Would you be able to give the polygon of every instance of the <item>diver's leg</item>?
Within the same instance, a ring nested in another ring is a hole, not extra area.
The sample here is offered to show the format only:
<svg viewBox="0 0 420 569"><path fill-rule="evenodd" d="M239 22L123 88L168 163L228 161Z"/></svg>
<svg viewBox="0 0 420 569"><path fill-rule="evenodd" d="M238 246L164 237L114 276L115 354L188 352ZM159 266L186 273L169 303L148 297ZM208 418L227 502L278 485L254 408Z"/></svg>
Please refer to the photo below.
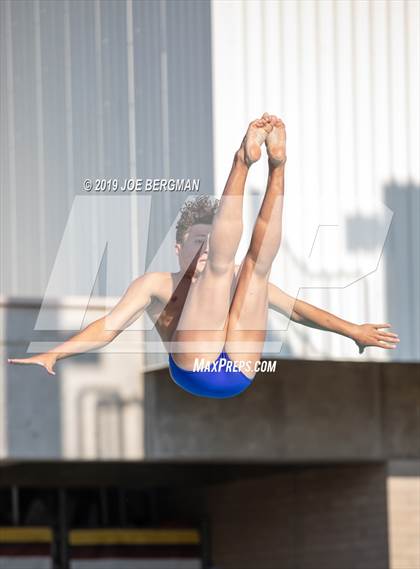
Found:
<svg viewBox="0 0 420 569"><path fill-rule="evenodd" d="M191 368L195 357L199 356L214 361L222 349L225 341L229 308L231 297L231 288L234 271L235 255L241 238L243 226L242 216L243 196L248 169L252 163L259 159L261 152L260 147L271 130L271 118L266 112L261 119L251 122L240 148L235 154L231 171L229 176L214 219L208 243L208 257L204 271L191 287L175 333L172 339L175 343L186 342L198 348L192 352L183 352L174 344L172 352L181 367Z"/></svg>
<svg viewBox="0 0 420 569"><path fill-rule="evenodd" d="M233 361L247 360L254 363L259 360L265 339L268 309L268 284L271 267L280 246L282 231L282 217L284 193L284 174L286 158L286 141L284 124L274 116L273 122L274 126L272 131L267 137L266 142L269 159L269 173L266 193L256 221L249 248L241 267L234 296L230 310L225 349ZM246 373L249 377L254 377L254 372Z"/></svg>

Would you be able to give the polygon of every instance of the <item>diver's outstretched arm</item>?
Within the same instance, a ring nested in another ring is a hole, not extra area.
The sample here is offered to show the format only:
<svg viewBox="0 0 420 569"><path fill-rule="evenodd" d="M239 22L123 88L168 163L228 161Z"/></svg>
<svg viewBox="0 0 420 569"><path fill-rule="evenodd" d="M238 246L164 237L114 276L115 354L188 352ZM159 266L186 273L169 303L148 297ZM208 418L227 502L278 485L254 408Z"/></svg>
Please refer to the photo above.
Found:
<svg viewBox="0 0 420 569"><path fill-rule="evenodd" d="M392 332L383 330L391 327L389 323L379 324L366 323L360 325L352 323L330 313L306 302L292 297L273 284L269 282L269 307L288 316L293 321L309 327L332 332L345 336L355 341L359 348L359 352L362 353L366 347L371 346L379 347L385 349L394 349L399 341L398 335Z"/></svg>
<svg viewBox="0 0 420 569"><path fill-rule="evenodd" d="M33 364L43 366L50 374L55 375L54 367L57 361L64 358L101 348L110 343L122 331L133 323L143 312L150 302L158 278L158 273L147 273L132 282L123 296L109 314L92 322L80 332L54 348L44 353L25 358L9 358L7 363L16 364Z"/></svg>

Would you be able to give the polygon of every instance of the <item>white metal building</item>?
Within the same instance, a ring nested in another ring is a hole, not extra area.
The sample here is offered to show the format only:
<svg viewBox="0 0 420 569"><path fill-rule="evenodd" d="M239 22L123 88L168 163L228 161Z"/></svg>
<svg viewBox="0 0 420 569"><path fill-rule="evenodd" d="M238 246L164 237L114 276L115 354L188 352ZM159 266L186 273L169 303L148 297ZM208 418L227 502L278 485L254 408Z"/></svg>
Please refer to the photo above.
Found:
<svg viewBox="0 0 420 569"><path fill-rule="evenodd" d="M420 4L415 0L200 0L92 0L88 1L2 0L0 8L0 356L4 359L48 348L106 311L143 270L176 270L174 222L187 193L134 194L86 191L85 180L166 179L200 179L199 193L221 194L234 154L250 121L267 110L281 116L287 125L288 152L283 242L270 279L286 291L354 322L390 322L402 340L396 351L367 350L361 357L350 340L290 323L272 313L265 356L285 359L277 381L269 380L233 408L187 400L167 379L167 359L147 318L137 324L139 348L130 354L117 344L112 354L92 354L60 362L56 377L47 377L44 371L0 364L0 475L15 465L14 477L28 460L52 461L51 472L71 480L65 461L115 462L103 470L104 479L132 462L142 469L150 459L183 466L180 479L189 475L191 463L212 462L206 482L219 472L217 463L264 461L280 468L266 486L258 480L202 490L216 524L216 557L235 567L239 558L251 564L265 551L295 568L344 560L340 566L366 567L367 559L397 569L418 569L418 470L420 323ZM245 210L246 227L237 260L245 251L265 186L266 166L262 160L249 175ZM247 554L254 541L242 539L255 510L260 513L253 531L264 546ZM170 499L189 508L196 504L188 488ZM268 528L287 545L274 552ZM301 360L371 360L363 364ZM334 536L338 548L329 556L328 533ZM159 464L147 474L149 483L161 471ZM248 495L256 496L254 512L248 511ZM223 474L227 485L238 464ZM354 534L357 538L359 558L352 550ZM340 507L329 517L338 496Z"/></svg>

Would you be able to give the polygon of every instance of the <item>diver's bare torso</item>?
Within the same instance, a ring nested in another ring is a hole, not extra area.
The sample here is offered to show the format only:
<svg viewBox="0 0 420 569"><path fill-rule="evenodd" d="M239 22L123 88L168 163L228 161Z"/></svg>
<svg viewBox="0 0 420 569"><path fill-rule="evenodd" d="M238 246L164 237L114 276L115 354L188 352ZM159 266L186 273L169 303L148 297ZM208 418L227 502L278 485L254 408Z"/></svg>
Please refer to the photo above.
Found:
<svg viewBox="0 0 420 569"><path fill-rule="evenodd" d="M200 276L193 282L191 278L180 273L161 272L163 273L155 273L155 282L151 299L146 311L154 324L164 344L168 347L172 339L178 323L188 295L191 286L195 286ZM232 297L235 286L239 268L239 265L235 267L235 275L232 281Z"/></svg>

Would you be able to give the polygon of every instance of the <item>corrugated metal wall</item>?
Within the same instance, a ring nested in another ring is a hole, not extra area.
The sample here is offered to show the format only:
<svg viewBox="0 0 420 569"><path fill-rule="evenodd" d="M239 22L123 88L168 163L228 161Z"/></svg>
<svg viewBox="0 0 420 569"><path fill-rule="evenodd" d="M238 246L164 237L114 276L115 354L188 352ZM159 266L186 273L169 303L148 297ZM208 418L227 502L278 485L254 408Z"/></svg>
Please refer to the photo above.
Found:
<svg viewBox="0 0 420 569"><path fill-rule="evenodd" d="M88 178L200 178L200 191L213 192L211 91L210 3L206 1L197 4L186 1L59 1L15 1L0 2L1 106L1 268L1 294L18 296L43 296L74 197L83 194L83 179ZM152 260L187 195L183 193L154 193L148 243L129 243L121 253L123 262L133 267L133 276L138 249L147 247L147 261ZM75 250L69 262L74 264L74 281L69 288L73 294L80 294L76 276L81 257L89 263L88 249L97 258L96 248L104 246L95 242L101 222L101 212L98 206L92 221L91 235L83 235L83 248ZM124 226L129 222L116 209L114 220ZM122 291L128 283L120 282Z"/></svg>
<svg viewBox="0 0 420 569"><path fill-rule="evenodd" d="M0 1L1 117L1 277L0 293L7 296L38 297L44 295L75 197L83 194L84 179L167 178L199 178L201 192L213 193L210 10L210 2L93 0L79 1ZM129 284L126 267L132 280L142 272L144 259L151 264L188 193L154 193L152 197L150 225L140 227L141 211L145 203L141 195L132 199L131 214L127 217L127 201L114 200L113 221L132 236L120 247L119 267L113 270L113 283L105 283L107 266L104 262L93 293L119 296ZM91 294L82 284L81 274L89 273L103 255L106 213L99 198L91 210L90 229L73 234L64 287L59 296ZM170 238L154 269L178 270ZM100 195L89 194L92 201Z"/></svg>
<svg viewBox="0 0 420 569"><path fill-rule="evenodd" d="M213 1L211 18L209 2L159 1L14 2L7 0L0 3L1 128L0 137L1 225L1 294L21 296L43 296L75 194L82 194L83 178L165 177L201 178L201 192L213 192L213 151L216 194L221 192L237 145L249 120L267 109L284 117L288 131L287 197L284 244L272 273L272 280L289 291L355 322L390 320L401 335L401 346L390 355L373 350L362 357L420 359L419 183L419 2L309 1ZM284 321L272 316L272 337L284 339L282 354L303 357L355 357L353 345L345 339L293 326L283 335ZM150 263L174 219L185 194L154 194L146 259ZM101 252L101 213L99 203L92 218L92 234L75 243L69 289L78 294L77 270L95 261ZM265 182L265 166L261 163L250 176L249 187L253 196L246 208L249 222L242 249L243 253ZM130 266L134 278L145 240L135 240L139 211L132 207L132 239L121 252L121 262ZM174 268L170 248L152 268ZM128 283L122 276L109 293L119 295ZM127 224L123 211L116 206L115 219ZM95 292L104 292L100 278Z"/></svg>
<svg viewBox="0 0 420 569"><path fill-rule="evenodd" d="M362 358L418 360L420 356L420 269L419 78L420 56L419 33L419 3L415 1L288 1L213 1L212 22L215 176L217 192L221 192L232 158L249 121L266 110L280 115L286 121L288 138L287 191L283 244L272 272L272 281L289 292L355 322L391 322L400 335L401 343L396 351L368 350ZM271 317L272 337L284 340L282 355L313 358L359 358L355 345L344 338L292 325L287 333L279 332L286 324L278 318ZM265 185L266 166L262 163L250 175L248 192L256 194L247 207L249 222L253 219ZM243 242L242 255L249 236L249 229Z"/></svg>

